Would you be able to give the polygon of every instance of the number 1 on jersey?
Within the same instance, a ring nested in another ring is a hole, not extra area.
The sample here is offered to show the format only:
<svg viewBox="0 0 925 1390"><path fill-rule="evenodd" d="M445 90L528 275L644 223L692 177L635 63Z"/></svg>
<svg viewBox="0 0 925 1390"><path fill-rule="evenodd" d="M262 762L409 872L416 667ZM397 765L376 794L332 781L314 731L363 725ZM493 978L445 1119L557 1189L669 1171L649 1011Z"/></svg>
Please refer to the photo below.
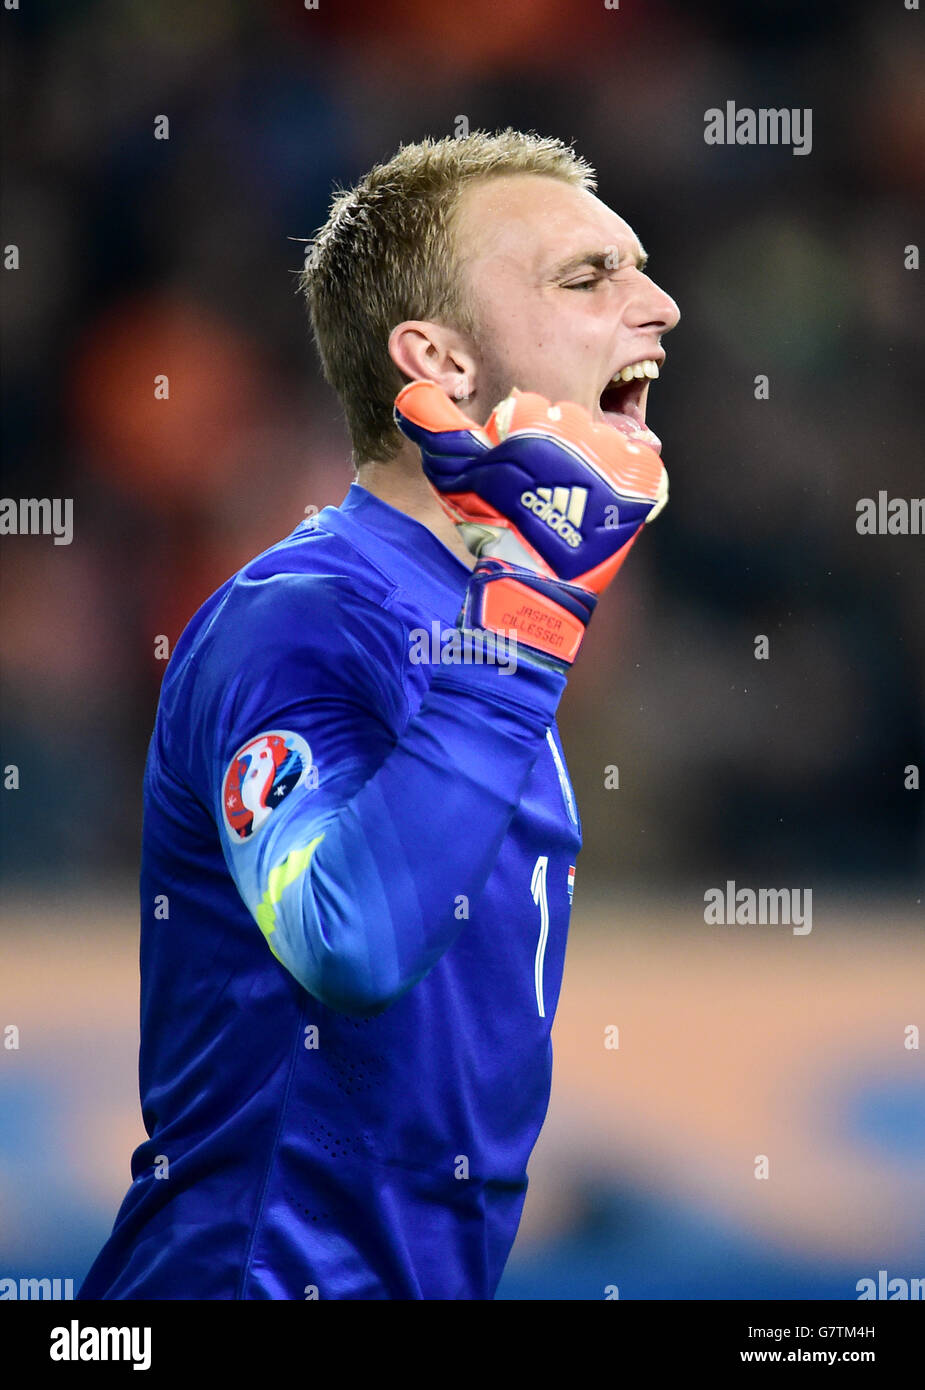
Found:
<svg viewBox="0 0 925 1390"><path fill-rule="evenodd" d="M535 960L535 986L539 1017L545 1017L543 994L543 965L549 926L549 915L546 884L547 878L548 856L540 856L537 860L532 874L531 888L533 899L540 909L540 925L538 942Z"/></svg>

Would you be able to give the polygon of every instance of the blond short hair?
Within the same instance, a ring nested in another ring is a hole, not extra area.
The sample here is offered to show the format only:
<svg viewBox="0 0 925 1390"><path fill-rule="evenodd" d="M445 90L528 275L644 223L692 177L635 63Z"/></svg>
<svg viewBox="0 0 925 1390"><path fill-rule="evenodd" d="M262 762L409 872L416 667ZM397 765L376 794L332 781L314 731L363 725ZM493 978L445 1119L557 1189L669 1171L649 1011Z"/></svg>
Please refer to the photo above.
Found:
<svg viewBox="0 0 925 1390"><path fill-rule="evenodd" d="M341 398L352 443L354 465L393 458L403 442L392 415L394 398L406 380L389 356L388 341L392 328L406 320L432 320L474 337L477 327L464 290L453 230L453 215L463 188L474 181L518 173L552 176L579 188L596 189L595 170L562 141L509 129L493 134L479 130L461 138L448 137L401 146L391 160L373 167L353 188L335 193L327 221L310 243L298 285L307 302L313 333L326 379Z"/></svg>

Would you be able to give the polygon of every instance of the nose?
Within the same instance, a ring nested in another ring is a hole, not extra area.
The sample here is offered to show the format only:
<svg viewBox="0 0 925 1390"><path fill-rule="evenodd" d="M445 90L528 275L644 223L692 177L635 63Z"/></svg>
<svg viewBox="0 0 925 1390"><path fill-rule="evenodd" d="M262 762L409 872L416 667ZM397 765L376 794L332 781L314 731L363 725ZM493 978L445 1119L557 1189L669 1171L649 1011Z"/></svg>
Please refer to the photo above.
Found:
<svg viewBox="0 0 925 1390"><path fill-rule="evenodd" d="M661 334L671 331L677 324L680 318L680 311L675 301L646 275L640 270L638 276L638 289L627 309L627 321L635 328L653 330Z"/></svg>

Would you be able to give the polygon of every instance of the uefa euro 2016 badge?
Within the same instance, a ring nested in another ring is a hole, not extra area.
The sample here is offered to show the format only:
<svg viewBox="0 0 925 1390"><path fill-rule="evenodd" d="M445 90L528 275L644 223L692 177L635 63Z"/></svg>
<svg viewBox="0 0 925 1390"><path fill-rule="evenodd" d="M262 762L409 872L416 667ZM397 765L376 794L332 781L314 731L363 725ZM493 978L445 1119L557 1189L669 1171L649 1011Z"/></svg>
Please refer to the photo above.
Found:
<svg viewBox="0 0 925 1390"><path fill-rule="evenodd" d="M568 868L567 884L568 898L571 905L573 898L575 875L575 866L571 864Z"/></svg>
<svg viewBox="0 0 925 1390"><path fill-rule="evenodd" d="M245 842L258 830L281 802L312 773L312 783L317 786L317 774L313 766L309 745L300 735L287 731L273 730L255 736L239 749L232 759L223 778L222 795L225 824L234 843Z"/></svg>

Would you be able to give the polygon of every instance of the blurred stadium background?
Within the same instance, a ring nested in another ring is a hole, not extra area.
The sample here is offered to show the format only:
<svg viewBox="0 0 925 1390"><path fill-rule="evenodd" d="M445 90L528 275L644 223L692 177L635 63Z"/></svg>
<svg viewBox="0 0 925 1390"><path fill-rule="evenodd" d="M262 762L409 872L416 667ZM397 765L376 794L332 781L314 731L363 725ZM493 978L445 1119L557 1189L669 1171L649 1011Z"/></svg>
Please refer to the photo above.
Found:
<svg viewBox="0 0 925 1390"><path fill-rule="evenodd" d="M921 536L858 536L857 499L922 495L919 272L904 269L904 248L920 239L925 133L919 15L898 4L676 3L469 0L457 6L358 0L121 4L88 1L4 12L4 243L20 246L21 268L4 272L3 495L74 498L74 544L6 535L2 542L2 756L22 781L2 795L0 1028L18 1026L21 1047L0 1053L0 1276L82 1277L110 1229L142 1131L137 1096L137 872L142 767L165 663L154 655L229 574L316 508L341 500L353 476L337 402L321 380L295 284L305 238L325 219L330 193L409 140L508 124L570 139L599 170L599 194L637 230L683 315L648 407L671 476L672 502L597 613L559 719L584 826L549 1117L534 1156L523 1223L500 1297L594 1300L615 1284L622 1298L854 1298L859 1278L925 1276L925 1080L921 1051L904 1046L904 1028L925 1025L922 791L905 789L904 768L925 762L925 569ZM813 152L704 144L704 111L725 104L813 109ZM813 930L704 924L703 893L727 882L813 890ZM171 376L170 408L153 401L157 373ZM770 661L754 660L755 635L770 637ZM754 1180L755 1155L769 1155L770 1179ZM769 376L770 400L754 400L754 377ZM170 116L170 140L153 138L158 114ZM620 1027L619 1049L603 1047L608 1025ZM619 767L619 789L605 788L605 766Z"/></svg>

